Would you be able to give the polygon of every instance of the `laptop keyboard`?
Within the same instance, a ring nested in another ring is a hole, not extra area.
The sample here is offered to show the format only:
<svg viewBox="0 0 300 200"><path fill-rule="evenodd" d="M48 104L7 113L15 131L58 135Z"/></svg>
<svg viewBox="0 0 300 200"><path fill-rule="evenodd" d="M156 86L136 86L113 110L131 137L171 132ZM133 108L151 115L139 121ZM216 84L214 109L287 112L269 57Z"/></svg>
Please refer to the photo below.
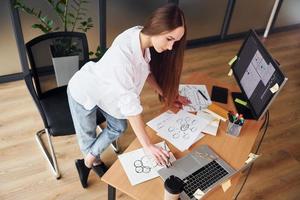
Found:
<svg viewBox="0 0 300 200"><path fill-rule="evenodd" d="M228 174L228 172L214 160L215 161L212 161L195 172L184 179L183 178L184 184L184 190L187 195L191 198L193 198L193 195L198 188L202 191L203 191L209 187Z"/></svg>

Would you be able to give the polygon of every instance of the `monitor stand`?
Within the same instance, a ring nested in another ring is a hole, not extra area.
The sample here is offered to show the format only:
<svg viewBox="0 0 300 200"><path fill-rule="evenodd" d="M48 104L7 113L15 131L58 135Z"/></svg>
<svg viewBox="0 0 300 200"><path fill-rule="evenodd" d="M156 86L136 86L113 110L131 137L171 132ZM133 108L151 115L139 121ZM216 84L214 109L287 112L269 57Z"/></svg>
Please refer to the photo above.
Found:
<svg viewBox="0 0 300 200"><path fill-rule="evenodd" d="M235 102L234 100L237 98L242 100L246 102L247 102L247 100L242 93L237 92L233 92L231 93L233 101L233 102L238 113L243 115L244 119L255 119L250 109L248 108L247 107Z"/></svg>

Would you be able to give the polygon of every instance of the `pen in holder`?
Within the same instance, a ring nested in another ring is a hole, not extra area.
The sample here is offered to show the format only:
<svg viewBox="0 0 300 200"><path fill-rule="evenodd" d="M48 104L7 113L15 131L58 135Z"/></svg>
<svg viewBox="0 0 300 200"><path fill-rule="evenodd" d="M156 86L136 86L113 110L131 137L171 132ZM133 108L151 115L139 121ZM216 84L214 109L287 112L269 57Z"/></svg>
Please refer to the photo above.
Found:
<svg viewBox="0 0 300 200"><path fill-rule="evenodd" d="M241 130L245 120L244 119L242 115L237 113L237 114L232 113L234 112L230 112L229 111L228 116L229 119L227 128L226 133L233 136L237 136L236 137L240 135Z"/></svg>

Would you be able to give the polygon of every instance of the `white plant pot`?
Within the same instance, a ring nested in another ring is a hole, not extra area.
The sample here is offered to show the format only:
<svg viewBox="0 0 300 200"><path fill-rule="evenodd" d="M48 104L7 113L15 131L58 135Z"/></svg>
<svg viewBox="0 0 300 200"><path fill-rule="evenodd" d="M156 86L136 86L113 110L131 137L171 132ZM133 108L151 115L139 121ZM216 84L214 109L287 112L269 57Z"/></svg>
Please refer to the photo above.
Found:
<svg viewBox="0 0 300 200"><path fill-rule="evenodd" d="M57 85L58 87L62 86L67 85L72 76L79 70L79 57L77 54L76 56L72 56L60 57L52 58L56 79Z"/></svg>

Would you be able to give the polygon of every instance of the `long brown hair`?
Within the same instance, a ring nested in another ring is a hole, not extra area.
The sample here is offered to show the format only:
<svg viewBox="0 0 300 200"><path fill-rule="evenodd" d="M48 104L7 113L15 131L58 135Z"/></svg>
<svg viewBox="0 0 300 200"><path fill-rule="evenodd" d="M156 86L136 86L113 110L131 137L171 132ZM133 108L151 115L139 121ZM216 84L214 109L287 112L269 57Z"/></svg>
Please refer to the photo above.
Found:
<svg viewBox="0 0 300 200"><path fill-rule="evenodd" d="M184 51L186 40L186 26L184 14L180 8L174 4L169 3L154 11L148 19L144 25L144 27L141 32L149 36L158 35L166 31L171 31L179 27L184 26L184 34L180 40L174 43L172 50L168 50L160 53L157 53L154 48L150 48L151 54L150 68L151 72L154 76L158 84L161 88L163 92L163 96L167 99L167 105L171 105L174 101L178 93L179 82L182 70L183 62ZM161 101L164 98L160 98Z"/></svg>

